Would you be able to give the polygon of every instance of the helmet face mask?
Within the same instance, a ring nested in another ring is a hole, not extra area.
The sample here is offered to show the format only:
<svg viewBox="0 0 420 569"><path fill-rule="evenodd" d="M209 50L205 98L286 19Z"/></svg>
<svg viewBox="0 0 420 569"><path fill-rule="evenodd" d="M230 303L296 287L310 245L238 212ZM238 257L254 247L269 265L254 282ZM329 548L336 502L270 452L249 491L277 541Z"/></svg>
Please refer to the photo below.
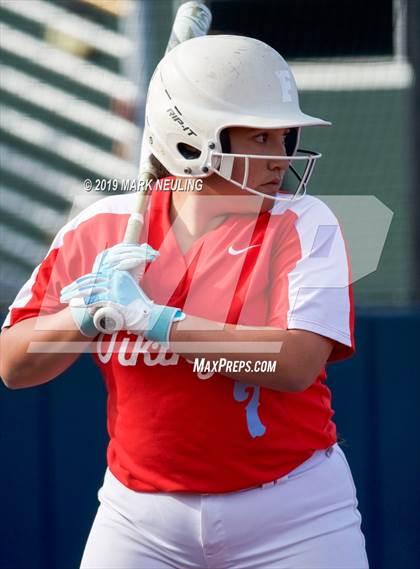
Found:
<svg viewBox="0 0 420 569"><path fill-rule="evenodd" d="M145 127L152 152L170 173L179 177L207 177L215 173L245 191L273 199L292 199L304 195L315 162L321 155L315 152L298 150L300 131L302 126L330 124L325 121L305 114L300 110L296 85L292 74L285 60L274 50L262 42L247 37L218 35L195 38L180 44L165 56L158 66L151 80L146 105L146 123ZM243 127L268 130L291 128L285 139L286 156L240 155L226 151L226 130L232 127ZM248 186L250 160L288 160L290 171L295 174L299 182L296 191L284 193L274 196L262 193ZM240 182L231 178L234 163L237 159L244 162L244 178ZM306 160L306 166L301 174L293 165Z"/></svg>
<svg viewBox="0 0 420 569"><path fill-rule="evenodd" d="M308 184L314 168L316 160L321 157L321 153L305 150L298 150L294 156L284 155L257 155L214 152L212 156L214 160L212 171L236 186L252 194L277 201L287 201L299 199L306 194ZM293 191L282 189L275 195L268 194L248 186L248 181L252 160L283 160L289 162L289 169L293 174L297 181L296 187ZM235 160L242 160L244 164L242 181L233 180L232 173ZM302 174L291 163L299 160L305 161Z"/></svg>

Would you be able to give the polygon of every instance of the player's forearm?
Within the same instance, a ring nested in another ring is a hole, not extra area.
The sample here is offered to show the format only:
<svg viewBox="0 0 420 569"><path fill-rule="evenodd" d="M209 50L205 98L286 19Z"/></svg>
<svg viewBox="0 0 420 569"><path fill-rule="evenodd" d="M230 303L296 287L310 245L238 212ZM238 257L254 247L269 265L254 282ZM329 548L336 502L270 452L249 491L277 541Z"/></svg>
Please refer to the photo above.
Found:
<svg viewBox="0 0 420 569"><path fill-rule="evenodd" d="M9 388L14 389L36 386L47 382L54 378L67 369L78 357L91 340L82 335L77 328L70 313L71 309L67 308L55 314L27 319L3 330L0 336L1 357L0 362L0 374L3 381Z"/></svg>
<svg viewBox="0 0 420 569"><path fill-rule="evenodd" d="M203 358L210 362L217 362L224 357L229 363L246 359L254 370L254 362L269 361L274 362L276 370L265 372L250 372L246 370L236 371L220 371L223 375L245 383L251 383L279 391L301 391L310 385L320 371L321 363L318 370L316 362L311 363L298 347L291 331L265 327L238 326L229 324L222 324L205 319L187 315L186 319L173 325L170 338L173 349L187 359Z"/></svg>

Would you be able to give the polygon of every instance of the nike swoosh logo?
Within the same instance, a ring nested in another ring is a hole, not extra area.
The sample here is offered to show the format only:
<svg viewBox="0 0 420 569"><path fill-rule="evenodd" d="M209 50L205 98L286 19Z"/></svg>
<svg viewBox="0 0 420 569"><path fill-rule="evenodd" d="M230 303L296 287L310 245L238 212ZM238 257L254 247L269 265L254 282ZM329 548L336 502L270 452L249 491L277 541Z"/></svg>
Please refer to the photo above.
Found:
<svg viewBox="0 0 420 569"><path fill-rule="evenodd" d="M262 245L260 244L255 244L257 245L252 245L242 249L235 249L231 246L229 247L228 252L229 254L233 255L237 255L243 253L248 250L256 247L260 247Z"/></svg>

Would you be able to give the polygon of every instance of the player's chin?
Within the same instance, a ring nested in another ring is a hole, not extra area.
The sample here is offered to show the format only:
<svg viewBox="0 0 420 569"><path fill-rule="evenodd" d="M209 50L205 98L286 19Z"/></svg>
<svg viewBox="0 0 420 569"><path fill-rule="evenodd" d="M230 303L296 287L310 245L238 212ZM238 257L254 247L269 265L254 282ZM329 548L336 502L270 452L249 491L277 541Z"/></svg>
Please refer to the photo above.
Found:
<svg viewBox="0 0 420 569"><path fill-rule="evenodd" d="M275 199L278 195L279 190L279 186L276 184L265 184L257 187L256 189L260 194L260 195L264 196L263 201L261 207L261 211L265 212L266 211L270 210L274 207L275 203Z"/></svg>
<svg viewBox="0 0 420 569"><path fill-rule="evenodd" d="M280 184L276 183L266 183L268 184L263 184L258 186L256 189L262 194L273 200L274 202L273 198L275 198L280 190Z"/></svg>

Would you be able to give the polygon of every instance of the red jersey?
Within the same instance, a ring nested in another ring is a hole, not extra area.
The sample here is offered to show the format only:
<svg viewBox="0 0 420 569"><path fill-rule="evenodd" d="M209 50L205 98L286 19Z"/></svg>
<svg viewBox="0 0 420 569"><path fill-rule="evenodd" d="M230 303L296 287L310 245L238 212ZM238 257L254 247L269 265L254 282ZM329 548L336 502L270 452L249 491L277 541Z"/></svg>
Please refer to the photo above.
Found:
<svg viewBox="0 0 420 569"><path fill-rule="evenodd" d="M217 373L195 373L191 362L137 335L120 332L112 335L99 335L95 340L95 358L103 374L108 392L108 430L110 439L107 455L109 468L122 483L135 491L218 493L235 491L264 483L283 476L303 462L316 450L326 448L336 441L336 430L332 419L331 396L324 370L304 392L280 392L252 384L252 372L246 384ZM306 330L326 336L336 342L329 361L346 358L354 351L352 297L346 249L337 220L324 203L309 195L295 202L278 202L273 210L259 215L229 215L222 224L199 238L183 256L170 223L171 191L154 191L140 242L146 241L161 253L149 266L141 282L143 289L157 303L180 307L185 313L224 323ZM135 198L134 193L104 198L86 209L58 233L46 257L21 290L11 307L5 325L10 326L21 320L65 308L58 302L61 288L90 270L97 253L122 241ZM246 354L238 354L236 358L247 360Z"/></svg>

